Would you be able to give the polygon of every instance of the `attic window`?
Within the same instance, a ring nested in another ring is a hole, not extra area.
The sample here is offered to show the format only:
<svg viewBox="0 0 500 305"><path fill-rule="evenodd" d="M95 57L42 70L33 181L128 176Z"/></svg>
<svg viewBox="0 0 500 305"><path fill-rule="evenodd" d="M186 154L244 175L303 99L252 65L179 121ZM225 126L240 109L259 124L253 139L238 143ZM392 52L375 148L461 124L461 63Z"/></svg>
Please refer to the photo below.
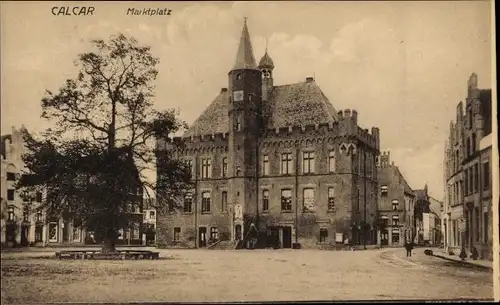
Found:
<svg viewBox="0 0 500 305"><path fill-rule="evenodd" d="M382 185L381 188L381 196L387 196L388 192L388 188L387 185Z"/></svg>
<svg viewBox="0 0 500 305"><path fill-rule="evenodd" d="M242 76L240 75L242 74L237 74L236 77L237 80L240 80Z"/></svg>

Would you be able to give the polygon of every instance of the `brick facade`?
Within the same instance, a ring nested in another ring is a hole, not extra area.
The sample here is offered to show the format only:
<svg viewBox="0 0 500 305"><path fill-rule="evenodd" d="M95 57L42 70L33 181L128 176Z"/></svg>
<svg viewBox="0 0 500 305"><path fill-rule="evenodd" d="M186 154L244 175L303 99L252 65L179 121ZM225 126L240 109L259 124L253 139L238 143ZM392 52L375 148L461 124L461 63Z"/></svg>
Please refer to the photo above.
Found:
<svg viewBox="0 0 500 305"><path fill-rule="evenodd" d="M456 122L450 122L450 132L445 151L445 166L446 194L443 214L444 218L443 226L445 246L449 250L457 252L463 247L470 251L474 246L482 257L491 259L492 251L492 231L488 228L492 225L491 188L491 149L492 116L491 111L491 89L477 89L477 75L473 73L469 79L465 107L461 101L457 107L457 117Z"/></svg>
<svg viewBox="0 0 500 305"><path fill-rule="evenodd" d="M157 229L157 245L167 247L204 247L216 240L247 241L248 236L257 238L257 246L266 247L279 240L279 247L289 248L295 243L300 243L302 247L321 247L343 243L346 238L352 243L363 243L364 239L360 233L361 223L366 220L367 226L366 243L374 243L377 200L377 177L376 164L379 151L379 130L373 126L371 134L358 126L358 113L354 110L336 111L311 77L304 82L290 85L273 86L272 72L274 67L267 51L257 67L253 59L248 31L245 24L235 67L229 73L229 89L223 88L215 100L195 122L183 137L158 139L158 148L173 157L190 163L195 187L186 202L192 201L192 209L174 209L167 213L158 210ZM210 197L210 211L205 210ZM162 175L160 163L158 175Z"/></svg>

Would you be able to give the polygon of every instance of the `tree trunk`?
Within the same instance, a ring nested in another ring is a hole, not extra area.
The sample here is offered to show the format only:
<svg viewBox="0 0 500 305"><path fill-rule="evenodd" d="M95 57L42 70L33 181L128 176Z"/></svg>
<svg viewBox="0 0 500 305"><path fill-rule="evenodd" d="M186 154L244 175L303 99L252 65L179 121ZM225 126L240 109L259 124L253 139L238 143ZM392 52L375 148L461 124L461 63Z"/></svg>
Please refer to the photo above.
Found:
<svg viewBox="0 0 500 305"><path fill-rule="evenodd" d="M104 253L115 252L116 250L116 239L117 237L115 232L113 231L115 230L110 230L108 231L107 231L104 237L104 242L101 251Z"/></svg>

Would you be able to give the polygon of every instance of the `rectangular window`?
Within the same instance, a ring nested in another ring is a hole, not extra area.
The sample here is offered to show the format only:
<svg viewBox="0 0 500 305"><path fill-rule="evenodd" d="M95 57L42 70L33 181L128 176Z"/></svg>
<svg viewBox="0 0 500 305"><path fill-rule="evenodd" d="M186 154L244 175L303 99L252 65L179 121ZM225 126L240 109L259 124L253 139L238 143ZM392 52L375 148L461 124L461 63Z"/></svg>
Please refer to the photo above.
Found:
<svg viewBox="0 0 500 305"><path fill-rule="evenodd" d="M263 190L262 195L262 207L263 211L268 211L269 209L269 191L267 190Z"/></svg>
<svg viewBox="0 0 500 305"><path fill-rule="evenodd" d="M81 242L81 228L77 227L73 227L72 232L72 237L74 242Z"/></svg>
<svg viewBox="0 0 500 305"><path fill-rule="evenodd" d="M10 221L14 221L14 207L10 206L12 207L8 207L8 218L6 218Z"/></svg>
<svg viewBox="0 0 500 305"><path fill-rule="evenodd" d="M181 229L180 227L175 227L174 230L174 236L173 241L176 242L180 241L180 237Z"/></svg>
<svg viewBox="0 0 500 305"><path fill-rule="evenodd" d="M315 153L313 152L304 152L303 155L303 173L305 174L310 173L314 173L315 171Z"/></svg>
<svg viewBox="0 0 500 305"><path fill-rule="evenodd" d="M468 169L465 169L464 174L465 178L464 189L464 193L466 197L469 193L468 180L469 182L468 177ZM451 193L450 190L449 192Z"/></svg>
<svg viewBox="0 0 500 305"><path fill-rule="evenodd" d="M392 226L398 226L399 224L399 216L395 215L393 215L392 218Z"/></svg>
<svg viewBox="0 0 500 305"><path fill-rule="evenodd" d="M175 210L175 205L173 200L168 200L168 212L173 213Z"/></svg>
<svg viewBox="0 0 500 305"><path fill-rule="evenodd" d="M193 174L193 160L186 160L186 164L188 171L192 176Z"/></svg>
<svg viewBox="0 0 500 305"><path fill-rule="evenodd" d="M57 242L58 240L58 223L54 222L50 222L48 226L48 236L49 242Z"/></svg>
<svg viewBox="0 0 500 305"><path fill-rule="evenodd" d="M314 189L310 188L307 188L303 189L303 210L306 212L310 211L314 211Z"/></svg>
<svg viewBox="0 0 500 305"><path fill-rule="evenodd" d="M210 239L213 240L218 240L219 238L219 232L217 227L211 227L210 232Z"/></svg>
<svg viewBox="0 0 500 305"><path fill-rule="evenodd" d="M393 230L392 233L392 243L394 244L399 243L400 239L400 234L399 230Z"/></svg>
<svg viewBox="0 0 500 305"><path fill-rule="evenodd" d="M29 210L28 206L24 206L23 209L23 221L28 222L29 220Z"/></svg>
<svg viewBox="0 0 500 305"><path fill-rule="evenodd" d="M292 193L290 189L285 189L281 191L281 210L284 211L291 211L292 209Z"/></svg>
<svg viewBox="0 0 500 305"><path fill-rule="evenodd" d="M328 238L328 230L324 228L320 228L320 235L319 237L320 243L326 243Z"/></svg>
<svg viewBox="0 0 500 305"><path fill-rule="evenodd" d="M237 117L236 122L236 131L240 131L241 129L241 122L240 117Z"/></svg>
<svg viewBox="0 0 500 305"><path fill-rule="evenodd" d="M227 177L228 167L228 162L227 158L223 158L222 163L222 175L223 177Z"/></svg>
<svg viewBox="0 0 500 305"><path fill-rule="evenodd" d="M42 242L43 240L43 225L37 225L35 228L35 242Z"/></svg>
<svg viewBox="0 0 500 305"><path fill-rule="evenodd" d="M489 237L488 234L488 227L489 221L488 216L488 212L484 212L483 215L484 215L483 218L483 241L486 245L488 242Z"/></svg>
<svg viewBox="0 0 500 305"><path fill-rule="evenodd" d="M42 220L42 211L37 211L36 214L36 222L41 222Z"/></svg>
<svg viewBox="0 0 500 305"><path fill-rule="evenodd" d="M205 213L210 212L211 196L210 192L203 192L202 195L202 213Z"/></svg>
<svg viewBox="0 0 500 305"><path fill-rule="evenodd" d="M40 192L36 192L35 198L36 202L42 203L40 202L42 202L42 193Z"/></svg>
<svg viewBox="0 0 500 305"><path fill-rule="evenodd" d="M392 200L392 207L393 211L395 211L399 209L399 204L398 200L394 199L396 200Z"/></svg>
<svg viewBox="0 0 500 305"><path fill-rule="evenodd" d="M480 232L481 234L480 225L480 218L481 216L478 208L476 207L474 208L475 220L475 239L478 243L480 240Z"/></svg>
<svg viewBox="0 0 500 305"><path fill-rule="evenodd" d="M485 162L484 164L483 162L483 189L487 190L488 188L489 190L490 182L490 171L489 162Z"/></svg>
<svg viewBox="0 0 500 305"><path fill-rule="evenodd" d="M290 153L284 153L282 154L281 165L281 172L283 175L287 175L292 173L292 154Z"/></svg>
<svg viewBox="0 0 500 305"><path fill-rule="evenodd" d="M333 150L329 151L329 156L328 160L329 172L331 173L336 171L336 163L335 152L336 151Z"/></svg>
<svg viewBox="0 0 500 305"><path fill-rule="evenodd" d="M222 212L226 212L227 211L228 195L227 191L223 191L221 194L221 210Z"/></svg>
<svg viewBox="0 0 500 305"><path fill-rule="evenodd" d="M155 211L150 211L149 214L149 218L153 220L155 219Z"/></svg>
<svg viewBox="0 0 500 305"><path fill-rule="evenodd" d="M388 189L387 185L382 185L381 188L381 196L387 196L388 194Z"/></svg>
<svg viewBox="0 0 500 305"><path fill-rule="evenodd" d="M328 190L328 210L330 211L334 211L335 209L335 191L333 187L329 187Z"/></svg>
<svg viewBox="0 0 500 305"><path fill-rule="evenodd" d="M16 180L16 176L15 173L11 172L7 172L7 181L14 181Z"/></svg>
<svg viewBox="0 0 500 305"><path fill-rule="evenodd" d="M205 158L203 159L202 160L202 165L201 178L204 179L211 178L212 173L211 160L210 158Z"/></svg>
<svg viewBox="0 0 500 305"><path fill-rule="evenodd" d="M8 190L7 191L7 200L12 201L15 199L15 190L11 189L10 189Z"/></svg>
<svg viewBox="0 0 500 305"><path fill-rule="evenodd" d="M478 172L479 167L477 163L474 166L474 192L477 192L479 188L479 170Z"/></svg>
<svg viewBox="0 0 500 305"><path fill-rule="evenodd" d="M185 196L183 206L183 212L186 213L191 213L192 211L192 195L193 194L189 193Z"/></svg>
<svg viewBox="0 0 500 305"><path fill-rule="evenodd" d="M263 174L264 176L268 176L270 174L269 161L269 157L268 155L264 155L263 158Z"/></svg>

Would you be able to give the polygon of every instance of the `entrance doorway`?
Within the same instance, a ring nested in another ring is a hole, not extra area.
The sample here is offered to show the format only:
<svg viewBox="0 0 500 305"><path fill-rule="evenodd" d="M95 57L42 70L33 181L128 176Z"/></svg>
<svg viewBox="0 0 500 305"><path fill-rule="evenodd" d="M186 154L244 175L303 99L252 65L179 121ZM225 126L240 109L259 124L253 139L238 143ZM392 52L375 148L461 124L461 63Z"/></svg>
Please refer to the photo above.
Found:
<svg viewBox="0 0 500 305"><path fill-rule="evenodd" d="M283 232L283 248L292 248L292 230L290 226L285 226L282 228Z"/></svg>
<svg viewBox="0 0 500 305"><path fill-rule="evenodd" d="M207 243L206 239L207 229L206 227L199 227L199 247L206 247Z"/></svg>
<svg viewBox="0 0 500 305"><path fill-rule="evenodd" d="M29 226L23 225L21 229L21 238L20 242L22 246L28 246L29 244Z"/></svg>
<svg viewBox="0 0 500 305"><path fill-rule="evenodd" d="M388 232L387 230L383 230L381 233L381 245L388 245Z"/></svg>
<svg viewBox="0 0 500 305"><path fill-rule="evenodd" d="M235 227L235 236L236 240L241 240L242 238L242 228L240 224L237 224Z"/></svg>
<svg viewBox="0 0 500 305"><path fill-rule="evenodd" d="M62 235L63 239L64 240L62 241L67 243L69 240L69 225L68 227L69 222L65 221L63 223L63 228L62 232L63 236Z"/></svg>

